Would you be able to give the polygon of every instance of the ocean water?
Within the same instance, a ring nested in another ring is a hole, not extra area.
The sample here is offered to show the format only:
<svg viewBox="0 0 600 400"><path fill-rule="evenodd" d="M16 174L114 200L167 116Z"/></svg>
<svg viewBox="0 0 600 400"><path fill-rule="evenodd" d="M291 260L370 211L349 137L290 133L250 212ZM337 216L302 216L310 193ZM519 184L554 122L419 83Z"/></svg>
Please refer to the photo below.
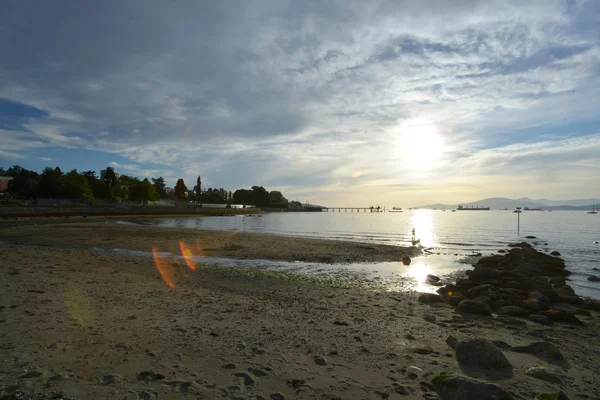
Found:
<svg viewBox="0 0 600 400"><path fill-rule="evenodd" d="M407 210L401 213L327 212L293 213L265 213L261 215L253 215L221 217L171 218L146 220L145 223L168 227L221 230L343 240L394 245L410 245L411 231L415 229L416 237L426 249L427 255L416 260L416 264L421 266L416 275L423 276L425 271L436 274L450 274L456 270L470 267L458 261L475 252L494 254L500 249L506 249L509 243L527 241L543 251L559 251L566 262L567 269L572 272L570 285L581 295L600 298L600 283L587 281L589 275L600 275L594 268L600 268L600 214L591 215L581 211L525 211L519 215L521 229L517 230L517 214L507 211L471 211ZM339 270L358 269L369 272L371 278L387 279L397 265L389 263L379 263L357 266L339 265ZM537 239L525 239L533 235Z"/></svg>

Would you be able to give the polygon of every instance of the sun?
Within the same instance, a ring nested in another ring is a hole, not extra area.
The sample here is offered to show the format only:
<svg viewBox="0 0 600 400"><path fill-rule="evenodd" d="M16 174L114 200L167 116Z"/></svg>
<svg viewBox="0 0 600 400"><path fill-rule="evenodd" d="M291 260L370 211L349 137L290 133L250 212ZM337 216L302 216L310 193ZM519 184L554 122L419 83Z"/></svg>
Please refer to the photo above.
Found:
<svg viewBox="0 0 600 400"><path fill-rule="evenodd" d="M429 169L437 166L444 150L444 144L442 136L438 133L436 127L432 125L420 125L404 129L400 132L396 142L395 150L397 158L406 166L413 169Z"/></svg>

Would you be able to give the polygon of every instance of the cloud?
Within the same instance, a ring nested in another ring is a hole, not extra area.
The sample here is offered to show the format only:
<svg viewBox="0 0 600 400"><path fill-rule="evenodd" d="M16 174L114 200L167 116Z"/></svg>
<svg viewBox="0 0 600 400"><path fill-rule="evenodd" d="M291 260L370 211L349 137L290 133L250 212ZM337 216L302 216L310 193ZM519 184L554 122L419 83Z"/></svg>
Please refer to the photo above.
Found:
<svg viewBox="0 0 600 400"><path fill-rule="evenodd" d="M548 161L585 175L585 166L595 165L588 151L584 160L576 160L569 124L596 120L600 74L599 26L600 6L593 1L554 1L515 5L505 1L416 2L286 2L259 1L243 7L233 1L135 4L111 1L99 5L83 3L40 4L33 9L16 3L0 15L0 46L4 49L0 72L0 157L24 157L29 149L49 147L102 150L131 160L118 168L128 173L149 176L183 173L187 181L201 173L213 186L274 185L298 192L331 193L335 186L360 199L362 191L378 188L389 197L400 191L443 192L454 179L503 174L539 176ZM435 127L446 143L438 165L413 167L398 156L397 137L419 122ZM558 135L550 144L536 139L534 130ZM474 193L463 182L455 181L466 192ZM340 201L323 193L323 200Z"/></svg>
<svg viewBox="0 0 600 400"><path fill-rule="evenodd" d="M50 161L53 159L50 157L39 157L39 160L46 161Z"/></svg>

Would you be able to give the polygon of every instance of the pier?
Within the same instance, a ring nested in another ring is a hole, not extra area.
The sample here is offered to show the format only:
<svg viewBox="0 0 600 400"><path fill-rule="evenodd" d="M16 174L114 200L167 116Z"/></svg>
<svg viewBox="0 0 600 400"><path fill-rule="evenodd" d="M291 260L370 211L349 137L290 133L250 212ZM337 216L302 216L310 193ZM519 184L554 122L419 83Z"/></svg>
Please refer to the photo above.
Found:
<svg viewBox="0 0 600 400"><path fill-rule="evenodd" d="M343 212L356 212L385 212L385 207L381 208L373 207L325 207L321 210L327 212Z"/></svg>

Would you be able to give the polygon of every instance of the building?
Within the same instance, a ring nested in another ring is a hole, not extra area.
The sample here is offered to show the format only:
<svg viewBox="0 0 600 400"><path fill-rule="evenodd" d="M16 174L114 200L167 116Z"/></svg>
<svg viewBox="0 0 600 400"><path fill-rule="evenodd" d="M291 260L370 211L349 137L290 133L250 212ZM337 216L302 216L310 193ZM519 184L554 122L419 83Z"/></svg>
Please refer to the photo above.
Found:
<svg viewBox="0 0 600 400"><path fill-rule="evenodd" d="M107 167L107 169L104 169L100 171L100 180L104 181L105 177L106 174L108 170L112 170L114 173L117 180L118 180L120 175L119 174L115 169L111 167Z"/></svg>
<svg viewBox="0 0 600 400"><path fill-rule="evenodd" d="M13 179L12 177L2 176L0 176L0 193L3 192L7 191L8 187L8 182Z"/></svg>

